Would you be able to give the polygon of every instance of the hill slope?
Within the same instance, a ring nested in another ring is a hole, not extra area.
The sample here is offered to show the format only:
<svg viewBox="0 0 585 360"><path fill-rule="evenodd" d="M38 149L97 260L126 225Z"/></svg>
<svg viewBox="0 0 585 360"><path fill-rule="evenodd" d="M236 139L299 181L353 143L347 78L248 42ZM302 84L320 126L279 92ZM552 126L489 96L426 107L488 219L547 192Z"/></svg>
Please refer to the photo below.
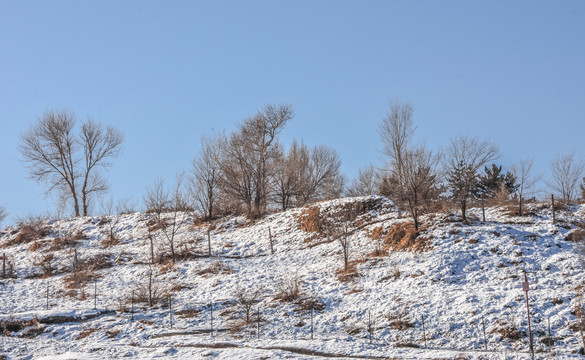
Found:
<svg viewBox="0 0 585 360"><path fill-rule="evenodd" d="M210 224L196 224L192 214L179 213L174 241L176 263L169 261L173 213L164 214L166 228L154 219L154 214L135 213L127 215L41 222L18 228L10 228L0 234L0 243L8 264L0 284L0 320L5 330L1 345L6 356L56 356L60 358L114 358L132 356L143 358L308 358L308 354L373 358L506 358L513 355L528 358L526 304L522 289L523 271L527 271L535 348L539 358L583 358L575 352L582 346L575 311L583 281L583 269L574 240L584 224L585 207L573 207L557 214L558 222L552 225L548 208L534 206L531 216L509 217L503 208L486 209L486 222L477 220L482 211L472 210L469 223L463 223L453 214L434 214L424 218L425 227L415 240L407 219L400 219L391 201L380 197L340 199L275 214L253 223L241 217L225 218ZM349 270L344 272L342 240L348 240ZM549 321L554 355L549 352ZM148 306L149 286L155 304ZM131 314L133 297L135 313ZM211 248L209 257L208 229ZM152 252L156 263L151 265Z"/></svg>

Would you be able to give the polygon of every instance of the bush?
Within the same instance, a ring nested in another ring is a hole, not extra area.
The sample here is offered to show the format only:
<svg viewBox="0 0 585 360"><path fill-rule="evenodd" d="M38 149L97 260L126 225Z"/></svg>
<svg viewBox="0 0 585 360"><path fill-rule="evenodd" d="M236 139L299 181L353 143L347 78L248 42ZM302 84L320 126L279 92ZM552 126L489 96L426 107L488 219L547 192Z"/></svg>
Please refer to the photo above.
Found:
<svg viewBox="0 0 585 360"><path fill-rule="evenodd" d="M303 282L301 277L297 274L284 278L278 286L278 292L275 298L283 302L293 302L297 300L301 297L302 293L302 288Z"/></svg>
<svg viewBox="0 0 585 360"><path fill-rule="evenodd" d="M35 241L39 240L49 235L49 228L46 224L45 218L41 217L36 217L30 216L29 218L23 219L19 221L19 225L20 229L15 238L5 243L4 246L5 247L22 244L26 244Z"/></svg>

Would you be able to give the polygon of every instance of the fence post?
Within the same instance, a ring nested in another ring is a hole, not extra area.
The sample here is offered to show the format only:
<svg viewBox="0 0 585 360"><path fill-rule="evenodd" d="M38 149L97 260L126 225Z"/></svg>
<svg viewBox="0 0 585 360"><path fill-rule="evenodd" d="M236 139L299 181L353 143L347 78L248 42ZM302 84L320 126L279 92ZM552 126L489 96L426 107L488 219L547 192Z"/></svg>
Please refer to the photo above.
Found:
<svg viewBox="0 0 585 360"><path fill-rule="evenodd" d="M554 344L551 334L550 319L550 317L548 317L548 333L549 337L548 342L549 348L549 352L552 352L552 348Z"/></svg>
<svg viewBox="0 0 585 360"><path fill-rule="evenodd" d="M210 235L210 231L209 227L207 231L208 245L208 256L211 257L211 242Z"/></svg>
<svg viewBox="0 0 585 360"><path fill-rule="evenodd" d="M134 295L135 291L133 290L132 291L131 309L131 321L135 320L134 319Z"/></svg>
<svg viewBox="0 0 585 360"><path fill-rule="evenodd" d="M372 344L372 333L373 331L371 321L371 312L372 311L368 310L368 322L369 340L370 344Z"/></svg>
<svg viewBox="0 0 585 360"><path fill-rule="evenodd" d="M46 297L46 310L49 310L49 279L47 279Z"/></svg>
<svg viewBox="0 0 585 360"><path fill-rule="evenodd" d="M97 310L97 279L94 279L94 310Z"/></svg>
<svg viewBox="0 0 585 360"><path fill-rule="evenodd" d="M171 330L173 326L172 311L172 297L170 294L168 299L169 305L169 311L170 325Z"/></svg>
<svg viewBox="0 0 585 360"><path fill-rule="evenodd" d="M425 323L425 319L424 315L422 315L422 319L423 333L423 338L425 346L426 349L427 347L426 334Z"/></svg>
<svg viewBox="0 0 585 360"><path fill-rule="evenodd" d="M74 264L73 262L74 271L75 281L77 282L79 278L78 276L77 269L78 271L77 266L78 260L77 249L75 249L74 252Z"/></svg>
<svg viewBox="0 0 585 360"><path fill-rule="evenodd" d="M485 203L483 194L481 199L482 209L482 217L484 223L486 221L485 216Z"/></svg>
<svg viewBox="0 0 585 360"><path fill-rule="evenodd" d="M260 331L260 306L258 306L257 313L257 339L259 339Z"/></svg>
<svg viewBox="0 0 585 360"><path fill-rule="evenodd" d="M313 313L313 304L311 307L311 340L313 340L314 334L314 330Z"/></svg>
<svg viewBox="0 0 585 360"><path fill-rule="evenodd" d="M485 350L488 351L487 340L486 333L485 320L483 314L482 316L483 333L484 338L484 342Z"/></svg>
<svg viewBox="0 0 585 360"><path fill-rule="evenodd" d="M271 250L271 254L274 254L273 241L273 239L271 233L271 229L269 226L268 230L269 234L270 246Z"/></svg>
<svg viewBox="0 0 585 360"><path fill-rule="evenodd" d="M210 333L213 338L213 304L211 300L210 305Z"/></svg>
<svg viewBox="0 0 585 360"><path fill-rule="evenodd" d="M7 254L3 253L3 267L2 265L3 278L7 277L6 276L6 255Z"/></svg>
<svg viewBox="0 0 585 360"><path fill-rule="evenodd" d="M552 213L553 219L553 223L556 223L555 205L554 196L554 194L551 194Z"/></svg>

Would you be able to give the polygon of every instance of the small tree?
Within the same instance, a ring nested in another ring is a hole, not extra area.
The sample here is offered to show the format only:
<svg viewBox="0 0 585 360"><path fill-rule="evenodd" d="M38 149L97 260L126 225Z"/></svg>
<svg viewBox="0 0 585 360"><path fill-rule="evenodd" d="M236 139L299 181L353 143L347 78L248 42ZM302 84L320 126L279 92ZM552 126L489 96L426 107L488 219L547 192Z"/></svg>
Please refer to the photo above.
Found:
<svg viewBox="0 0 585 360"><path fill-rule="evenodd" d="M583 176L585 169L585 162L581 159L576 159L574 151L570 154L562 156L558 156L551 162L550 166L552 178L548 184L553 191L558 195L565 204L570 204L574 203L578 196L579 182Z"/></svg>
<svg viewBox="0 0 585 360"><path fill-rule="evenodd" d="M156 216L157 224L156 228L161 231L170 249L173 264L176 260L175 245L176 235L184 225L183 216L184 212L190 209L184 195L183 182L183 176L179 175L173 188L170 192L165 187L164 180L157 180L152 188L148 188L145 197L145 203L148 209L152 211ZM151 226L149 229L149 238L152 250L155 234ZM151 249L151 257L153 255Z"/></svg>
<svg viewBox="0 0 585 360"><path fill-rule="evenodd" d="M514 173L510 171L503 173L501 165L492 164L491 167L484 166L484 174L479 174L478 189L478 195L484 198L492 199L496 197L499 193L514 194L518 189L517 179Z"/></svg>
<svg viewBox="0 0 585 360"><path fill-rule="evenodd" d="M518 215L522 216L523 212L523 208L524 198L527 194L532 194L534 185L540 180L539 176L532 176L533 159L526 159L519 162L519 164L512 167L512 171L518 182L517 186L518 203L519 207L518 211Z"/></svg>
<svg viewBox="0 0 585 360"><path fill-rule="evenodd" d="M580 185L581 191L582 195L581 193L581 198L584 203L585 201L585 176L582 181L582 184Z"/></svg>
<svg viewBox="0 0 585 360"><path fill-rule="evenodd" d="M416 231L419 231L419 216L431 208L432 203L438 198L442 190L439 186L437 165L439 161L439 157L428 150L422 145L421 147L408 151L404 154L402 175L403 188L401 192L403 196L403 201L406 205L414 221Z"/></svg>
<svg viewBox="0 0 585 360"><path fill-rule="evenodd" d="M477 196L478 184L478 170L487 163L496 159L499 155L499 150L495 145L486 141L480 141L476 138L457 137L452 139L445 158L444 167L447 174L447 180L451 196L455 202L459 204L461 211L463 220L466 220L466 212L469 201Z"/></svg>
<svg viewBox="0 0 585 360"><path fill-rule="evenodd" d="M246 318L246 324L250 324L250 316L253 306L259 302L262 291L260 288L252 289L244 288L239 286L234 289L233 295L237 304L244 310Z"/></svg>

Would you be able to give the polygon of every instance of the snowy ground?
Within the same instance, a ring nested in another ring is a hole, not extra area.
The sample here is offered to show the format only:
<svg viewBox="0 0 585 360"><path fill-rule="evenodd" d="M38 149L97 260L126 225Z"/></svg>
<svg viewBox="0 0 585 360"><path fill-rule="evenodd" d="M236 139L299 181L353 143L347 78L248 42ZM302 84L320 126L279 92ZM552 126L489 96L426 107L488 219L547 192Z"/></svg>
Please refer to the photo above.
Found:
<svg viewBox="0 0 585 360"><path fill-rule="evenodd" d="M370 236L375 227L387 232L394 224L408 220L399 218L391 202L381 197L340 199L318 204L321 219L333 218L348 203L366 204L350 229L350 261L354 262L358 275L345 281L339 280L343 262L340 242L327 240L327 235L302 231L298 220L303 208L274 214L252 224L243 218L220 219L210 232L212 257L208 257L207 224L194 226L192 214L181 214L183 223L174 240L176 253L186 256L174 264L150 264L151 254L148 227L152 228L155 256L171 253L163 230L153 230L152 214L137 213L108 218L109 224L96 217L49 222L50 231L39 241L8 246L19 234L17 227L0 232L0 251L14 267L15 277L0 280L0 323L29 321L26 328L6 332L0 338L0 346L6 358L83 359L123 358L304 359L317 357L419 359L529 359L525 298L522 290L523 270L527 270L536 359L581 359L577 352L582 345L574 308L583 301L576 298L583 283L583 266L576 251L576 244L565 238L584 224L585 207L574 207L557 214L558 222L553 225L549 208L535 207L533 216L509 217L503 208L486 208L486 222L479 221L481 209L472 209L468 225L449 213L432 215L422 220L426 227L417 240L426 239L430 246L424 252L392 251L379 257L372 254L379 244ZM294 303L276 300L284 282L301 278L303 296ZM100 264L80 289L71 282L76 248L78 267ZM135 299L146 290L152 270L152 287L162 299L152 308L137 300L131 315L133 291ZM238 290L245 295L257 294L246 326L245 308L237 303ZM82 231L86 239L58 247L55 240ZM110 225L118 221L114 228L119 244L103 247ZM42 276L43 257L52 253L53 276ZM554 343L551 352L548 345L549 322ZM269 230L273 238L274 255L270 248Z"/></svg>

